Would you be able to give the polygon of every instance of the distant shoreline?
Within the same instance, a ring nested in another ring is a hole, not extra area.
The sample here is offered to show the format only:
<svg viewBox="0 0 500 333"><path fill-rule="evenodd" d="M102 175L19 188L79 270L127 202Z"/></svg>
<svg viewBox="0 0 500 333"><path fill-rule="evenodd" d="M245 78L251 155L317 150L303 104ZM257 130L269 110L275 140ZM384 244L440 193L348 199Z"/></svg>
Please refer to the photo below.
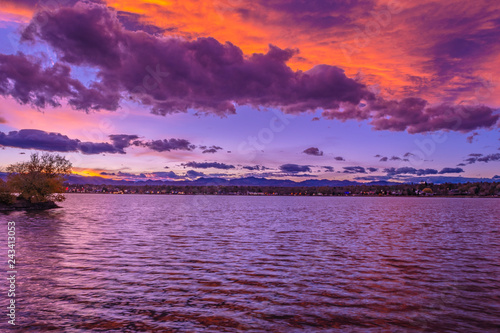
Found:
<svg viewBox="0 0 500 333"><path fill-rule="evenodd" d="M428 196L424 195L417 195L413 196L403 195L263 195L241 194L163 194L151 193L147 194L143 193L105 193L83 192L68 192L62 194L66 195L68 194L72 195L74 194L79 195L83 194L98 195L110 195L119 196L128 195L155 196L218 196L241 197L321 197L359 197L382 198L494 198L498 199L500 196L484 196L450 195L432 195Z"/></svg>
<svg viewBox="0 0 500 333"><path fill-rule="evenodd" d="M137 194L160 195L226 195L237 196L241 195L256 196L355 196L378 197L500 197L500 182L492 182L462 183L457 184L453 183L434 184L425 182L416 184L378 185L372 184L337 186L288 186L256 185L237 185L231 186L214 184L193 186L179 185L93 185L89 184L83 185L72 184L66 186L66 193L92 193L115 194Z"/></svg>

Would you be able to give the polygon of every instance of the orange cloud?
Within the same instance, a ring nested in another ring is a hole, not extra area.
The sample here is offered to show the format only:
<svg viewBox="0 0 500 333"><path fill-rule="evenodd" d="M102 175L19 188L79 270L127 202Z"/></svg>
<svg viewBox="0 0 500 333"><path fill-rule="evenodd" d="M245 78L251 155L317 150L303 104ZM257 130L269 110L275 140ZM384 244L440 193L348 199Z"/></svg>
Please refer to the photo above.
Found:
<svg viewBox="0 0 500 333"><path fill-rule="evenodd" d="M380 89L382 93L399 98L417 93L432 102L438 102L447 91L461 90L461 86L456 83L464 77L450 78L441 82L435 81L440 69L429 66L437 55L431 52L445 36L451 36L495 28L489 19L500 8L498 4L484 4L484 6L469 2L443 1L437 4L430 0L417 3L388 0L359 2L363 5L325 13L303 11L298 14L283 1L260 2L219 0L207 1L154 0L146 3L129 0L108 0L106 4L119 10L140 14L143 23L156 25L165 29L165 34L190 38L211 36L222 42L228 41L240 47L244 53L265 52L270 43L282 48L299 48L301 53L290 60L289 65L295 69L307 70L318 64L329 64L341 67L351 76L358 75L363 81ZM498 71L498 58L497 54L475 59L477 64L466 69L474 82L484 80L485 69ZM463 26L446 22L444 18L464 18ZM485 102L494 102L500 105L500 96L492 93ZM427 91L422 87L433 82L437 84ZM324 19L331 20L324 23Z"/></svg>

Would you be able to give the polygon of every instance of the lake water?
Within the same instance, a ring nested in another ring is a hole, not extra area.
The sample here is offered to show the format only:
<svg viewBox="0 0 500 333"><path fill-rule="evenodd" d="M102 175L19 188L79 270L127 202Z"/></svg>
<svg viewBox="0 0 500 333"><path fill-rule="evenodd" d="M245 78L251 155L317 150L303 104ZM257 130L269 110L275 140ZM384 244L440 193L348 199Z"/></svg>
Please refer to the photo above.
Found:
<svg viewBox="0 0 500 333"><path fill-rule="evenodd" d="M63 208L44 212L17 212L1 215L0 254L7 260L7 221L16 221L17 253L16 317L18 332L54 332L223 332L250 331L299 332L303 331L360 332L500 332L500 199L446 198L300 197L188 196L71 194L62 204ZM6 312L7 298L2 296L1 332L8 328ZM6 279L2 278L1 295L8 293Z"/></svg>

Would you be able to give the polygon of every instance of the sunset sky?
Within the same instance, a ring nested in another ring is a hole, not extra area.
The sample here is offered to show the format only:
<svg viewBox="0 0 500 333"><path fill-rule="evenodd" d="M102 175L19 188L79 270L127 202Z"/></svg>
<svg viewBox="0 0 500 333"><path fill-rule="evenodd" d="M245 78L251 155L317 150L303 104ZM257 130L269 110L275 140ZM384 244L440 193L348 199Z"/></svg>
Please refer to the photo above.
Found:
<svg viewBox="0 0 500 333"><path fill-rule="evenodd" d="M500 175L500 3L493 1L399 1L371 0L332 1L239 0L213 1L147 1L1 0L0 15L0 168L27 158L32 151L54 151L70 158L76 174L128 180L160 179L169 180L215 177L231 178L251 176L294 180L315 179L416 181L462 178L489 178Z"/></svg>

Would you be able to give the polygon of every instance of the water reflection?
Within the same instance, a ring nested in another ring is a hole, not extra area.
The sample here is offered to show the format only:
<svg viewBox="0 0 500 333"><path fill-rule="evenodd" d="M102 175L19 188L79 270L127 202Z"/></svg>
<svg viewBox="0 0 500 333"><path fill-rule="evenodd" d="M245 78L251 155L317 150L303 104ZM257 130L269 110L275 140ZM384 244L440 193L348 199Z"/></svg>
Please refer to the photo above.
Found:
<svg viewBox="0 0 500 333"><path fill-rule="evenodd" d="M15 220L18 226L19 286L18 305L19 330L79 332L98 330L110 332L220 331L279 331L327 329L334 331L453 331L476 332L494 331L499 326L500 282L500 260L499 206L496 199L382 198L336 198L268 197L70 195L63 209L39 213L15 213L0 216L0 221ZM6 235L1 235L1 250L5 253Z"/></svg>

